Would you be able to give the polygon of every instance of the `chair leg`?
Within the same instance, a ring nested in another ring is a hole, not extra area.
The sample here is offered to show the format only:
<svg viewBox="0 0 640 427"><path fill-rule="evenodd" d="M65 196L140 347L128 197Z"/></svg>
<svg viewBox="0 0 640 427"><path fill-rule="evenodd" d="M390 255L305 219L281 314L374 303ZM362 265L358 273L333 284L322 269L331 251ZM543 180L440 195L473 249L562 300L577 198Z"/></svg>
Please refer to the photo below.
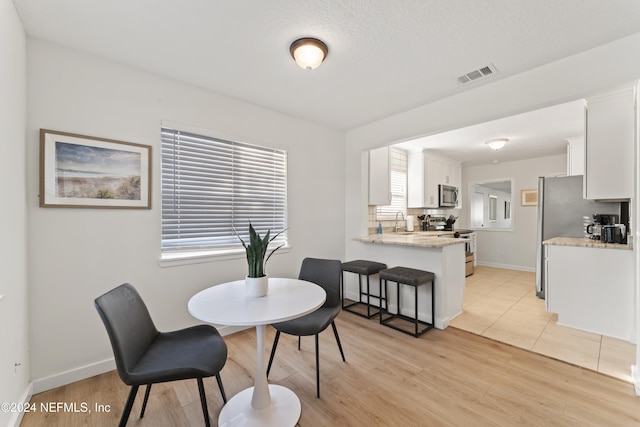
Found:
<svg viewBox="0 0 640 427"><path fill-rule="evenodd" d="M343 362L346 362L345 358L341 344L337 330L334 320L332 323L331 323L335 338L336 338L337 343Z"/></svg>
<svg viewBox="0 0 640 427"><path fill-rule="evenodd" d="M268 376L270 371L277 346L280 335L280 331L276 331L276 333L269 360L266 374L268 378Z"/></svg>
<svg viewBox="0 0 640 427"><path fill-rule="evenodd" d="M320 398L320 387L319 366L319 334L315 333L315 345L316 367L316 374L317 394L317 398Z"/></svg>
<svg viewBox="0 0 640 427"><path fill-rule="evenodd" d="M301 344L301 336L298 336L298 349L300 352Z"/></svg>
<svg viewBox="0 0 640 427"><path fill-rule="evenodd" d="M217 375L216 373L216 379L224 402L226 405L227 401L226 395L225 393L221 379L219 372Z"/></svg>
<svg viewBox="0 0 640 427"><path fill-rule="evenodd" d="M142 419L144 415L150 392L152 384L147 384L142 407L140 415L141 420Z"/></svg>
<svg viewBox="0 0 640 427"><path fill-rule="evenodd" d="M127 423L134 401L139 387L140 386L136 385L132 386L127 400L119 423L119 427L125 427Z"/></svg>
<svg viewBox="0 0 640 427"><path fill-rule="evenodd" d="M341 274L340 289L341 307L343 310L344 308L344 271L342 271Z"/></svg>
<svg viewBox="0 0 640 427"><path fill-rule="evenodd" d="M204 388L203 379L201 378L197 378L198 385L201 402L206 427L210 427L210 423L207 405L206 401L206 397Z"/></svg>

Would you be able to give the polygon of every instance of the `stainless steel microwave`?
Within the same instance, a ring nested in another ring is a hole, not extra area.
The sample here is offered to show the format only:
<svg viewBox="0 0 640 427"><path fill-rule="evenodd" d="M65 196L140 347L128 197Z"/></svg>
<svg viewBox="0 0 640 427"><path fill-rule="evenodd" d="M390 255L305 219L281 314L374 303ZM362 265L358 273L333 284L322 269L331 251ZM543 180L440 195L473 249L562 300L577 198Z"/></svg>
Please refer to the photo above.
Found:
<svg viewBox="0 0 640 427"><path fill-rule="evenodd" d="M458 202L459 190L457 187L446 185L439 185L439 207L453 208L458 207Z"/></svg>

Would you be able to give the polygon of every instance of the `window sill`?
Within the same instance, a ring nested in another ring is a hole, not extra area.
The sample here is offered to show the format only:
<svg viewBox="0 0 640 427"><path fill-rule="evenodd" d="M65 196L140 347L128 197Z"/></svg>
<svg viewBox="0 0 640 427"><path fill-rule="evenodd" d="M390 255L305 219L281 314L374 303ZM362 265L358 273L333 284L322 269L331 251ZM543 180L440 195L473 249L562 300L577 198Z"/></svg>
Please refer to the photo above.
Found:
<svg viewBox="0 0 640 427"><path fill-rule="evenodd" d="M161 253L159 260L160 267L169 267L194 264L237 259L243 259L247 256L244 248L239 249L212 250L192 251L168 252ZM290 251L291 247L287 245L280 248L276 254L287 253Z"/></svg>

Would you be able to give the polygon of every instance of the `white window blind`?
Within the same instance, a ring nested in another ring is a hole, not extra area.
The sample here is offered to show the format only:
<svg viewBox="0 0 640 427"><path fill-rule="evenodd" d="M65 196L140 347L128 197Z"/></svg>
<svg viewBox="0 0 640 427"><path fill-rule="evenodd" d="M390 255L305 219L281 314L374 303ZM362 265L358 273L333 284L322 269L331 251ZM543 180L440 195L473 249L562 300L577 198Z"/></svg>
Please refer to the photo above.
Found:
<svg viewBox="0 0 640 427"><path fill-rule="evenodd" d="M378 206L376 212L376 220L395 220L397 212L401 212L406 218L407 210L407 153L403 150L391 147L391 204L386 206Z"/></svg>
<svg viewBox="0 0 640 427"><path fill-rule="evenodd" d="M233 231L233 226L247 243L248 239L249 220L262 237L268 229L274 235L286 228L287 216L287 155L286 151L208 137L173 129L162 128L162 250L167 251L195 249L222 249L241 248L241 244ZM278 244L287 243L286 231L273 242Z"/></svg>

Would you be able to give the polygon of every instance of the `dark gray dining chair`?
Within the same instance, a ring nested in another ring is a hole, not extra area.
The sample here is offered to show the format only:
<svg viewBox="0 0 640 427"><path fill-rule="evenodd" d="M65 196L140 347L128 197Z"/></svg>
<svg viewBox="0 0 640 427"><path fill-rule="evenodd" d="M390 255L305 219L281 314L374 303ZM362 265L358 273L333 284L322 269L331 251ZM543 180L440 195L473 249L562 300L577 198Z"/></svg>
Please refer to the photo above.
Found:
<svg viewBox="0 0 640 427"><path fill-rule="evenodd" d="M334 320L341 310L340 286L342 261L311 258L305 258L302 263L299 279L315 283L323 288L327 294L325 304L313 312L302 317L271 325L276 329L276 333L267 369L267 377L270 371L280 335L282 333L298 336L298 350L300 350L300 342L301 336L315 336L316 375L317 397L320 398L319 359L319 342L318 335L331 324L342 359L346 362Z"/></svg>
<svg viewBox="0 0 640 427"><path fill-rule="evenodd" d="M133 285L125 283L95 299L95 306L106 328L112 347L118 373L123 382L132 387L118 426L124 427L129 417L139 386L147 385L140 416L143 418L152 384L187 379L197 379L202 408L206 426L210 426L203 378L215 376L222 395L223 401L227 401L219 372L227 361L227 347L222 337L214 327L209 325L200 325L170 332L159 332L153 322L145 304Z"/></svg>

